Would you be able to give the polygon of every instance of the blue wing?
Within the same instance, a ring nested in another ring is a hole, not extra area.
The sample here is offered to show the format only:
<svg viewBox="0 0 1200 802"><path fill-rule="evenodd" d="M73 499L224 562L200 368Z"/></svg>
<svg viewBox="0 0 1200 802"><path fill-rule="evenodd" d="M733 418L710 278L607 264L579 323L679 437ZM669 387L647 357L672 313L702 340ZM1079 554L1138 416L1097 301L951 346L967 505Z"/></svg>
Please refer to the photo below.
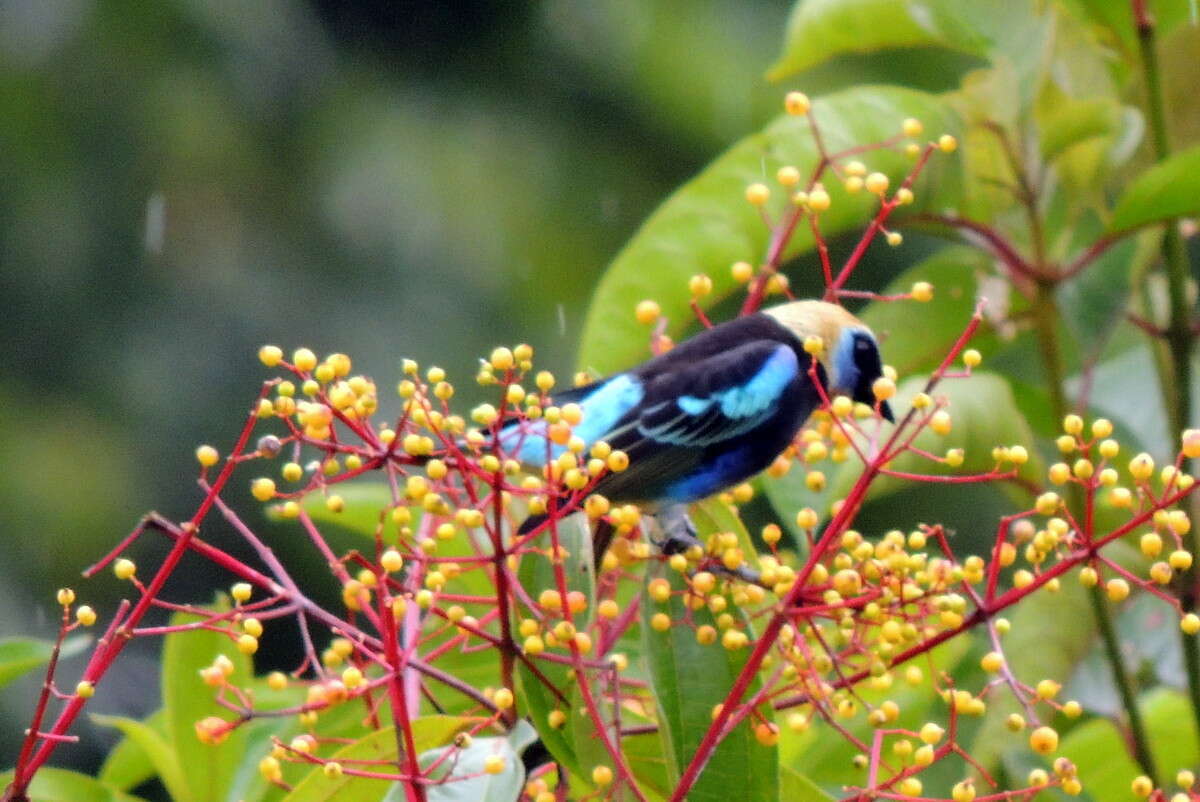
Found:
<svg viewBox="0 0 1200 802"><path fill-rule="evenodd" d="M607 476L596 490L615 499L700 498L763 470L787 444L820 401L793 347L773 341L759 341L745 344L645 380L645 397L604 440L628 453L632 461L627 471Z"/></svg>
<svg viewBox="0 0 1200 802"><path fill-rule="evenodd" d="M578 403L583 411L583 419L573 432L589 444L602 439L643 400L644 390L641 380L631 374L619 374L601 382L554 396L555 402L562 404L570 402ZM506 428L500 435L501 445L510 452L515 450L520 460L529 465L540 466L546 463L548 454L552 460L565 451L564 446L547 442L545 421L539 420Z"/></svg>
<svg viewBox="0 0 1200 802"><path fill-rule="evenodd" d="M800 373L796 352L784 344L770 344L769 350L764 350L764 343L745 346L699 365L709 372L702 384L706 387L657 402L644 409L638 419L637 430L642 437L664 444L687 447L706 447L741 436L763 424L774 414L785 391ZM744 375L746 367L758 367L747 379Z"/></svg>

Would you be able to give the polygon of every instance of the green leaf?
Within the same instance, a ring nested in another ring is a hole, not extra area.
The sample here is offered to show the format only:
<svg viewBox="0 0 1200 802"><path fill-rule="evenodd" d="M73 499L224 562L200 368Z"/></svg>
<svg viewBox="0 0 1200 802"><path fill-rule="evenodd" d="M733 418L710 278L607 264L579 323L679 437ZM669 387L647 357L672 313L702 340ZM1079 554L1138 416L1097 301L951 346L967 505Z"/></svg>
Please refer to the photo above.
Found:
<svg viewBox="0 0 1200 802"><path fill-rule="evenodd" d="M781 769L781 799L789 800L789 802L832 802L835 798L823 790L811 780L790 766L784 765Z"/></svg>
<svg viewBox="0 0 1200 802"><path fill-rule="evenodd" d="M20 637L0 638L0 688L18 677L48 662L53 652L54 642ZM66 640L61 649L61 657L67 657L81 652L91 640L87 637L74 637Z"/></svg>
<svg viewBox="0 0 1200 802"><path fill-rule="evenodd" d="M186 800L192 797L177 756L161 727L157 728L151 724L124 717L101 715L91 715L92 720L102 726L111 727L120 731L129 743L136 745L148 760L155 774L160 778L174 800ZM108 770L111 764L107 760L104 768ZM161 723L162 717L156 714Z"/></svg>
<svg viewBox="0 0 1200 802"><path fill-rule="evenodd" d="M1148 169L1132 180L1125 189L1115 208L1109 227L1109 232L1123 232L1143 226L1200 212L1200 145L1177 153Z"/></svg>
<svg viewBox="0 0 1200 802"><path fill-rule="evenodd" d="M951 37L941 27L953 23L945 14L942 1L917 3L892 0L803 0L794 5L787 24L783 56L768 71L767 80L776 81L818 65L837 55L845 53L867 53L888 49L936 46L952 46L965 52L980 53L986 43L975 36Z"/></svg>
<svg viewBox="0 0 1200 802"><path fill-rule="evenodd" d="M84 774L50 766L44 766L38 770L28 790L29 802L145 802L142 798L133 796ZM13 780L13 772L0 773L0 791L6 788Z"/></svg>
<svg viewBox="0 0 1200 802"><path fill-rule="evenodd" d="M381 780L344 775L335 779L326 777L320 766L309 772L285 798L283 802L378 802L387 796L390 784ZM353 761L381 761L380 770L387 770L382 764L395 762L398 756L397 735L394 728L389 727L375 731L331 755L329 759L347 764ZM441 716L428 716L413 720L412 725L415 749L420 753L448 744L456 734L470 726L475 720L465 717Z"/></svg>
<svg viewBox="0 0 1200 802"><path fill-rule="evenodd" d="M1059 752L1074 762L1085 788L1095 802L1123 802L1130 798L1129 782L1143 772L1130 756L1124 736L1110 719L1094 718L1073 729L1062 741ZM1160 688L1141 696L1139 701L1155 763L1161 777L1173 777L1179 769L1195 767L1200 748L1186 697L1181 692Z"/></svg>
<svg viewBox="0 0 1200 802"><path fill-rule="evenodd" d="M186 795L176 798L178 802L225 802L235 774L246 753L247 732L244 727L237 728L219 745L202 745L195 733L195 722L210 716L231 719L230 711L215 704L214 691L201 681L199 672L222 653L236 666L231 678L235 682L248 682L252 676L252 664L249 657L239 652L230 638L220 633L207 630L174 632L165 638L163 650L162 687L166 733L183 773ZM171 618L172 625L177 626L200 620L197 616L177 614Z"/></svg>
<svg viewBox="0 0 1200 802"><path fill-rule="evenodd" d="M1039 119L1040 139L1039 143L1043 159L1048 162L1053 161L1073 146L1090 139L1115 135L1121 123L1121 108L1115 99L1104 97L1076 99L1065 96L1060 91L1052 103L1048 104Z"/></svg>
<svg viewBox="0 0 1200 802"><path fill-rule="evenodd" d="M98 775L100 781L126 791L136 787L155 776L156 771L150 755L134 740L126 735L108 753ZM165 718L161 708L140 723L149 728L166 741Z"/></svg>
<svg viewBox="0 0 1200 802"><path fill-rule="evenodd" d="M915 447L939 455L952 448L962 448L966 457L960 467L952 468L911 452L902 453L887 465L889 469L901 472L934 475L957 475L989 472L995 466L991 450L998 445L1029 445L1034 441L1029 426L1018 409L1010 385L997 374L977 370L968 378L943 381L933 395L948 399L952 423L952 430L944 437L927 428L912 441ZM832 483L833 498L842 498L848 493L862 472L861 463L854 458L842 464ZM927 377L913 376L903 382L898 389L894 406L898 417L907 413L913 397L926 386ZM914 485L912 480L880 475L872 484L867 497L873 501ZM1030 448L1030 458L1018 471L1022 478L1037 482L1043 474L1042 463L1036 452ZM999 487L1012 488L1011 484L1005 483Z"/></svg>
<svg viewBox="0 0 1200 802"><path fill-rule="evenodd" d="M608 373L648 357L648 331L634 320L633 311L638 301L653 297L662 307L673 336L683 334L692 318L685 284L692 274L708 273L715 289L704 301L714 305L738 289L728 267L737 260L758 261L765 252L769 233L757 211L743 200L745 187L788 163L810 170L818 159L807 119L781 116L760 132L743 139L667 199L651 216L611 264L597 288L586 319L579 359L580 369ZM902 118L920 117L929 132L958 131L957 119L943 100L924 93L893 87L862 86L815 100L813 107L827 149L833 152L855 145L881 141L895 134ZM954 203L960 187L957 157L936 154L915 186L916 203L902 208L905 214ZM836 180L827 182L834 204L821 218L821 230L826 238L864 225L876 210L873 199L865 194L847 195ZM870 167L888 174L895 185L913 165L903 154L884 150L869 154ZM800 225L792 238L786 258L813 249L813 238L808 226ZM786 205L781 197L767 205L774 216Z"/></svg>
<svg viewBox="0 0 1200 802"><path fill-rule="evenodd" d="M548 722L549 713L556 709L569 712L556 694L523 662L518 662L518 677L522 691L521 700L545 746L554 758L568 767L574 775L586 776L576 751L571 728L552 728ZM568 553L563 566L569 590L580 590L587 595L589 612L595 609L595 574L592 552L591 526L584 515L572 515L557 524L560 543ZM534 597L543 590L557 588L553 565L548 557L538 553L527 552L521 559L517 574L521 587ZM567 676L571 667L562 663L533 658L545 678L569 701L575 682Z"/></svg>
<svg viewBox="0 0 1200 802"><path fill-rule="evenodd" d="M695 639L696 627L715 624L707 606L688 613L681 594L675 593L665 605L642 599L644 655L649 668L659 712L659 727L669 745L667 755L671 776L678 777L695 752L712 721L712 706L723 702L746 661L746 653L727 650L719 642L704 646ZM776 800L779 796L778 748L759 745L748 721L735 728L717 747L688 797L693 802L712 802L729 799L731 789L737 788L737 798L745 800ZM648 626L652 615L665 611L674 623L667 632L659 632ZM671 571L668 577L674 592L687 587L682 577ZM757 677L745 694L753 697L760 684ZM741 618L748 635L752 635L747 618ZM769 708L763 715L771 717Z"/></svg>
<svg viewBox="0 0 1200 802"><path fill-rule="evenodd" d="M443 770L435 775L434 779L441 777L450 780L442 784L428 786L426 798L431 802L509 802L518 798L525 783L525 770L519 754L537 739L537 734L527 721L521 720L508 736L501 738L476 738L468 748L460 751L452 764L452 771ZM497 774L483 773L486 759L497 754L505 759L504 770ZM439 750L422 755L423 765L440 757ZM473 775L480 775L462 780L453 779Z"/></svg>

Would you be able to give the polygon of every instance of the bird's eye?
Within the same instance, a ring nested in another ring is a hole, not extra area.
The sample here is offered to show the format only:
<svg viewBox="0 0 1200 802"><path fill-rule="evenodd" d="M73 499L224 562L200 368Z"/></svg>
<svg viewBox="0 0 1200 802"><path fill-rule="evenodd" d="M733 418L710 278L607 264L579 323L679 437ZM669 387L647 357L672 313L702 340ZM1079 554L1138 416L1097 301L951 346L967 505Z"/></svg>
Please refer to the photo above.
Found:
<svg viewBox="0 0 1200 802"><path fill-rule="evenodd" d="M870 342L864 338L856 338L855 342L855 346L856 350L861 351L865 351L870 350L871 346Z"/></svg>

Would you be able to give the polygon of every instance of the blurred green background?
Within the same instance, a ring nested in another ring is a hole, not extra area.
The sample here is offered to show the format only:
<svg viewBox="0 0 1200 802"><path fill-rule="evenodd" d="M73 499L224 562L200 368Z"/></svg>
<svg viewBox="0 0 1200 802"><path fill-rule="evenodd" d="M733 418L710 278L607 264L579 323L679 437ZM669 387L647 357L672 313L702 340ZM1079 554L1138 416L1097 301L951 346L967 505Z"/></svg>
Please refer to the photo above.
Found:
<svg viewBox="0 0 1200 802"><path fill-rule="evenodd" d="M298 0L135 2L128 0L3 0L0 4L0 332L6 356L0 387L0 635L53 633L53 588L69 583L107 618L122 588L108 573L84 584L78 574L152 508L176 518L190 514L198 498L193 448L205 441L227 450L264 372L254 353L265 342L352 354L357 367L390 388L403 355L446 366L471 400L475 359L499 342L535 344L540 365L568 372L589 291L608 260L663 197L730 143L776 114L782 91L761 77L777 53L789 5L785 0L474 2L305 2ZM157 706L152 646L127 653L95 708L137 714ZM0 722L25 722L38 679L31 677L0 694ZM229 579L186 569L169 596L195 600ZM93 765L107 738L84 732L84 742L57 757ZM21 726L0 726L0 766L12 765ZM148 567L165 549L150 537L132 555ZM205 536L233 549L234 540L214 524ZM61 676L73 683L80 664L71 662Z"/></svg>

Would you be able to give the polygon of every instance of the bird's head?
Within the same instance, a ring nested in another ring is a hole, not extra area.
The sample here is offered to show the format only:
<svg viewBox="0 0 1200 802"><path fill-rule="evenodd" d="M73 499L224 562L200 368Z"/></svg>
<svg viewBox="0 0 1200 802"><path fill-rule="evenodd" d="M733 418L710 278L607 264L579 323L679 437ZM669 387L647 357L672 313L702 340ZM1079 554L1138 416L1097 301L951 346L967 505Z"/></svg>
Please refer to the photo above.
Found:
<svg viewBox="0 0 1200 802"><path fill-rule="evenodd" d="M839 305L821 301L805 300L786 303L763 311L803 341L812 335L821 338L824 346L819 358L826 373L830 393L847 395L855 401L874 406L873 382L882 375L882 363L877 342L871 330L862 322ZM881 415L893 422L893 414L887 402L880 404Z"/></svg>

